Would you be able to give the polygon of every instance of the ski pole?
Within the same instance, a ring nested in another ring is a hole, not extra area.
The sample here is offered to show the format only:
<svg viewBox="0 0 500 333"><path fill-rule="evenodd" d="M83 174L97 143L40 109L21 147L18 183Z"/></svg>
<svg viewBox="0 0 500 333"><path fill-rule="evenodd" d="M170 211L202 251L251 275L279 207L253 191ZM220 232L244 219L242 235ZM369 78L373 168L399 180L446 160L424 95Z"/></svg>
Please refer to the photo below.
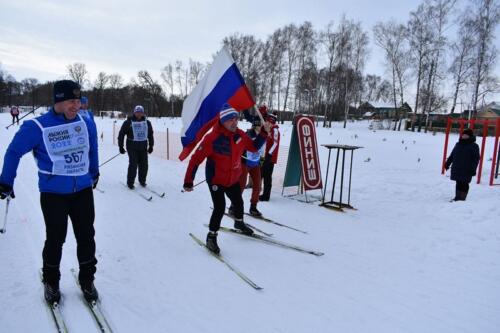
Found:
<svg viewBox="0 0 500 333"><path fill-rule="evenodd" d="M0 233L5 233L6 231L7 218L8 214L8 210L10 202L10 195L6 200L5 213L3 227L0 229Z"/></svg>
<svg viewBox="0 0 500 333"><path fill-rule="evenodd" d="M193 188L205 182L206 180L206 179L202 181L201 181L198 183L194 185L193 184ZM186 192L184 189L180 191L183 193Z"/></svg>
<svg viewBox="0 0 500 333"><path fill-rule="evenodd" d="M98 166L100 167L109 162L120 155L122 154L120 153L117 154L107 160Z"/></svg>
<svg viewBox="0 0 500 333"><path fill-rule="evenodd" d="M35 108L28 113L21 117L18 121L22 120L23 119L35 111L42 106L39 106ZM7 130L9 127L14 125L14 123L11 124L7 126L6 127Z"/></svg>

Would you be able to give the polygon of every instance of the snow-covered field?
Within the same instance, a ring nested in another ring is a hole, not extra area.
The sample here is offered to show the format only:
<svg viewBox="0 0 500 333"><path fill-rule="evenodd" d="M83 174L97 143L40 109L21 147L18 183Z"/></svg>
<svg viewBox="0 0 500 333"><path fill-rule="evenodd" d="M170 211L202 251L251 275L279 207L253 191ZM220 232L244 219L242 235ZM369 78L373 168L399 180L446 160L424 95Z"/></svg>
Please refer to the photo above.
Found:
<svg viewBox="0 0 500 333"><path fill-rule="evenodd" d="M440 174L444 135L406 132L369 131L368 122L348 123L347 130L336 123L332 129L317 128L319 144L338 143L364 146L354 154L351 202L358 210L341 213L281 196L281 183L275 182L271 201L259 204L260 210L267 216L285 224L308 231L307 235L247 218L254 225L274 234L274 238L326 253L321 258L269 245L235 235L220 233L219 240L223 255L264 289L255 291L201 248L187 234L191 232L204 240L211 211L211 199L205 184L198 186L193 193L181 193L186 163L151 156L148 182L153 188L166 192L166 199L155 197L149 203L119 184L126 178L127 158L122 155L102 167L99 187L105 193L95 192L97 253L99 262L96 285L100 292L103 308L115 332L437 332L500 332L500 187L488 187L493 140L489 137L484 162L482 184L477 185L474 178L467 202L449 203L454 193L454 182ZM22 160L15 185L16 199L11 202L7 232L0 235L0 332L55 332L54 324L44 303L38 274L45 231L39 203L36 168L33 158L28 154ZM69 229L61 266L62 273L63 313L71 332L96 332L97 328L80 295L70 271L77 263L74 237ZM100 160L104 161L119 151L112 141L113 119L97 120L100 138ZM4 129L10 121L9 114L0 114L0 159L17 128ZM179 133L180 120L153 119L155 130ZM291 126L286 123L282 128L282 146L289 145ZM326 173L327 150L320 147L322 172ZM204 171L200 169L196 181L204 180ZM248 189L244 194L247 210L250 193ZM5 203L0 201L0 213L3 220ZM223 225L232 226L232 221L224 216ZM450 141L450 150L458 138L454 134ZM279 180L284 165L276 171ZM330 174L327 187L330 192L332 182Z"/></svg>

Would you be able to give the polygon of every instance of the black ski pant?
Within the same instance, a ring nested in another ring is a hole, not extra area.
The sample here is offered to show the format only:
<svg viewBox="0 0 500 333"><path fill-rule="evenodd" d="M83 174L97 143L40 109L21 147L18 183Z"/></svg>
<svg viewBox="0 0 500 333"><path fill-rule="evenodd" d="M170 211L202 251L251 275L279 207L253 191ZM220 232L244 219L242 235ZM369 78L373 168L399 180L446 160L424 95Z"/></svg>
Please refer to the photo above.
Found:
<svg viewBox="0 0 500 333"><path fill-rule="evenodd" d="M467 195L469 190L469 183L467 182L460 181L456 181L456 193L455 200L466 200Z"/></svg>
<svg viewBox="0 0 500 333"><path fill-rule="evenodd" d="M219 230L222 218L224 214L226 208L226 204L225 195L229 198L233 207L234 216L236 220L243 220L243 203L242 194L239 182L237 182L232 185L228 187L217 185L210 185L209 183L209 188L213 203L214 207L212 214L210 219L209 230L215 232Z"/></svg>
<svg viewBox="0 0 500 333"><path fill-rule="evenodd" d="M12 115L12 123L13 125L16 121L18 126L19 124L19 115Z"/></svg>
<svg viewBox="0 0 500 333"><path fill-rule="evenodd" d="M269 200L272 186L272 176L274 168L274 163L268 158L267 157L261 168L261 173L263 181L263 189L262 198L265 200Z"/></svg>
<svg viewBox="0 0 500 333"><path fill-rule="evenodd" d="M134 184L137 173L138 169L138 178L140 183L146 183L147 174L148 170L148 154L146 148L133 148L130 144L127 148L129 159L129 163L127 177L127 184Z"/></svg>
<svg viewBox="0 0 500 333"><path fill-rule="evenodd" d="M66 238L68 223L68 218L70 216L77 245L77 256L80 270L79 275L79 281L93 281L97 262L95 255L96 247L94 237L95 233L93 224L95 219L93 192L91 187L80 191L69 194L41 193L40 200L46 227L46 239L42 254L43 260L43 280L53 284L60 280L60 272L59 268L62 254L62 249Z"/></svg>

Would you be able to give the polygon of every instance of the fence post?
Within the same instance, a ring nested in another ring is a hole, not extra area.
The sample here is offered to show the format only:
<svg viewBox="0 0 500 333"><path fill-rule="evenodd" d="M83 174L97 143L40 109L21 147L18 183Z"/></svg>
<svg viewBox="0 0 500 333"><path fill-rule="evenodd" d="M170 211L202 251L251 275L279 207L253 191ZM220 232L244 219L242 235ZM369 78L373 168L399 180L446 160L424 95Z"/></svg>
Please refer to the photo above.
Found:
<svg viewBox="0 0 500 333"><path fill-rule="evenodd" d="M496 173L498 173L498 159L497 155L499 147L498 145L499 141L500 131L500 119L497 119L496 123L495 136L494 150L493 155L492 164L491 168L490 181L489 185L492 186L493 184L494 178ZM495 168L495 166L496 162L497 164Z"/></svg>
<svg viewBox="0 0 500 333"><path fill-rule="evenodd" d="M442 174L445 174L446 171L445 166L447 155L448 143L449 139L449 135L452 125L452 118L448 116L447 123L445 138L444 150L442 164Z"/></svg>
<svg viewBox="0 0 500 333"><path fill-rule="evenodd" d="M167 160L169 160L169 129L167 126Z"/></svg>
<svg viewBox="0 0 500 333"><path fill-rule="evenodd" d="M483 123L483 137L481 147L480 157L478 174L477 179L477 184L479 184L481 180L481 175L483 162L485 149L486 138L488 134L488 121L486 118Z"/></svg>

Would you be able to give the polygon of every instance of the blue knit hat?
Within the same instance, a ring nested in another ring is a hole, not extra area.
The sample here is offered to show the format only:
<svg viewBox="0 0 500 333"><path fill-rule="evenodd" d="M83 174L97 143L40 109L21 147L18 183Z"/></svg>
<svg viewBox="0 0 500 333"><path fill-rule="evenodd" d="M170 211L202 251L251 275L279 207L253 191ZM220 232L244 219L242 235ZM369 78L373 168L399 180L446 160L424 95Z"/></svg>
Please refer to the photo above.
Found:
<svg viewBox="0 0 500 333"><path fill-rule="evenodd" d="M88 98L86 96L82 96L80 100L81 104L88 104Z"/></svg>
<svg viewBox="0 0 500 333"><path fill-rule="evenodd" d="M238 111L233 108L229 105L228 104L224 104L219 114L220 123L223 123L231 119L236 118L240 115L239 114Z"/></svg>
<svg viewBox="0 0 500 333"><path fill-rule="evenodd" d="M145 111L144 112L144 107L140 105L138 105L134 107L134 111L132 112L137 113L144 113Z"/></svg>

